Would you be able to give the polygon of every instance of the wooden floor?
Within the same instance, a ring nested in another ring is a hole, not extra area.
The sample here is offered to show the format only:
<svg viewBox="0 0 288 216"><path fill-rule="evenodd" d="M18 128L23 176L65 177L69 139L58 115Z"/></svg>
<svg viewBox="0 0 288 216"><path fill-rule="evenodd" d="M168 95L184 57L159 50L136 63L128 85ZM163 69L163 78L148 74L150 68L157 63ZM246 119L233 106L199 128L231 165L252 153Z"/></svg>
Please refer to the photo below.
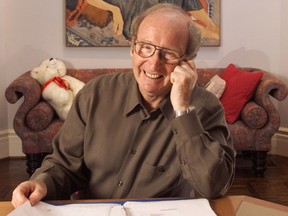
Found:
<svg viewBox="0 0 288 216"><path fill-rule="evenodd" d="M268 156L267 170L264 178L254 177L251 171L250 166L250 161L245 160L242 158L237 158L236 178L232 187L228 193L228 195L246 195L258 198L288 206L288 158L279 156ZM12 192L16 185L23 181L28 179L28 175L26 171L25 159L6 159L4 160L0 160L0 201L6 201L11 199Z"/></svg>

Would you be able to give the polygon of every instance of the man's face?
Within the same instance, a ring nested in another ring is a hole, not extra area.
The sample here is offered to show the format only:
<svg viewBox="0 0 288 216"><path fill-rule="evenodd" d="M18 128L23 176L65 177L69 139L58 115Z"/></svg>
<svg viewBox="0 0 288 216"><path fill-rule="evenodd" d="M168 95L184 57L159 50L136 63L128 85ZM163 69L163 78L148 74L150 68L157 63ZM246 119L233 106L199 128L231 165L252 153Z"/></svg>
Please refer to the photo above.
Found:
<svg viewBox="0 0 288 216"><path fill-rule="evenodd" d="M187 20L183 20L184 18L178 14L157 14L157 13L145 18L140 25L136 41L139 42L144 42L165 48L173 50L181 54L185 53L188 40L187 25ZM157 98L159 97L163 99L171 89L172 85L170 81L170 76L174 69L178 63L170 64L165 63L161 58L160 51L156 49L155 53L151 57L143 58L136 53L134 49L131 49L132 64L134 75L139 86L140 91L144 98L150 97Z"/></svg>

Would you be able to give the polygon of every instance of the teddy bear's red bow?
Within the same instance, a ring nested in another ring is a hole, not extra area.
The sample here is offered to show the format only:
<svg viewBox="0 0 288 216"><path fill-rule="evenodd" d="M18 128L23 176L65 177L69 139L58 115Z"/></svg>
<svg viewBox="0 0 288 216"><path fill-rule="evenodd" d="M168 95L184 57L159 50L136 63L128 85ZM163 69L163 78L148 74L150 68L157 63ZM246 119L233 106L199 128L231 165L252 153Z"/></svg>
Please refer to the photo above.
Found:
<svg viewBox="0 0 288 216"><path fill-rule="evenodd" d="M58 85L58 86L67 90L69 89L69 83L67 81L60 77L56 77L52 78L49 80L43 85L41 90L44 91L45 88L52 82L53 82Z"/></svg>

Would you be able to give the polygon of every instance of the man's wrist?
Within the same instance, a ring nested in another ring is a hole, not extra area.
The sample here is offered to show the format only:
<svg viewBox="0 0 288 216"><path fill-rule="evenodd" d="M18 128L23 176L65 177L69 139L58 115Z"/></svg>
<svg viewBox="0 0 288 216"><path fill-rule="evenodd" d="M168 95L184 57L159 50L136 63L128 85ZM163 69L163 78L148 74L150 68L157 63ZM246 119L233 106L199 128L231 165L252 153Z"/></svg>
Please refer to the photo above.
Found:
<svg viewBox="0 0 288 216"><path fill-rule="evenodd" d="M187 114L193 111L194 109L195 111L195 107L191 105L186 109L184 110L176 110L175 113L175 118L178 117L182 116L183 115Z"/></svg>

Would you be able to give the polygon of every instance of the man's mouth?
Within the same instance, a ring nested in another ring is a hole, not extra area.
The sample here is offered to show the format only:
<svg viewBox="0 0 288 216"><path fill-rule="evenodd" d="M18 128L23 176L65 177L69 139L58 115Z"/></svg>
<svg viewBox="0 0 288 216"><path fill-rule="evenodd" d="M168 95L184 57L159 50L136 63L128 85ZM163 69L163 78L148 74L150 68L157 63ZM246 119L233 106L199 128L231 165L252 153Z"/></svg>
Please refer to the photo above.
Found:
<svg viewBox="0 0 288 216"><path fill-rule="evenodd" d="M161 75L155 74L150 73L145 71L144 74L145 72L146 76L152 79L157 79L161 77Z"/></svg>

